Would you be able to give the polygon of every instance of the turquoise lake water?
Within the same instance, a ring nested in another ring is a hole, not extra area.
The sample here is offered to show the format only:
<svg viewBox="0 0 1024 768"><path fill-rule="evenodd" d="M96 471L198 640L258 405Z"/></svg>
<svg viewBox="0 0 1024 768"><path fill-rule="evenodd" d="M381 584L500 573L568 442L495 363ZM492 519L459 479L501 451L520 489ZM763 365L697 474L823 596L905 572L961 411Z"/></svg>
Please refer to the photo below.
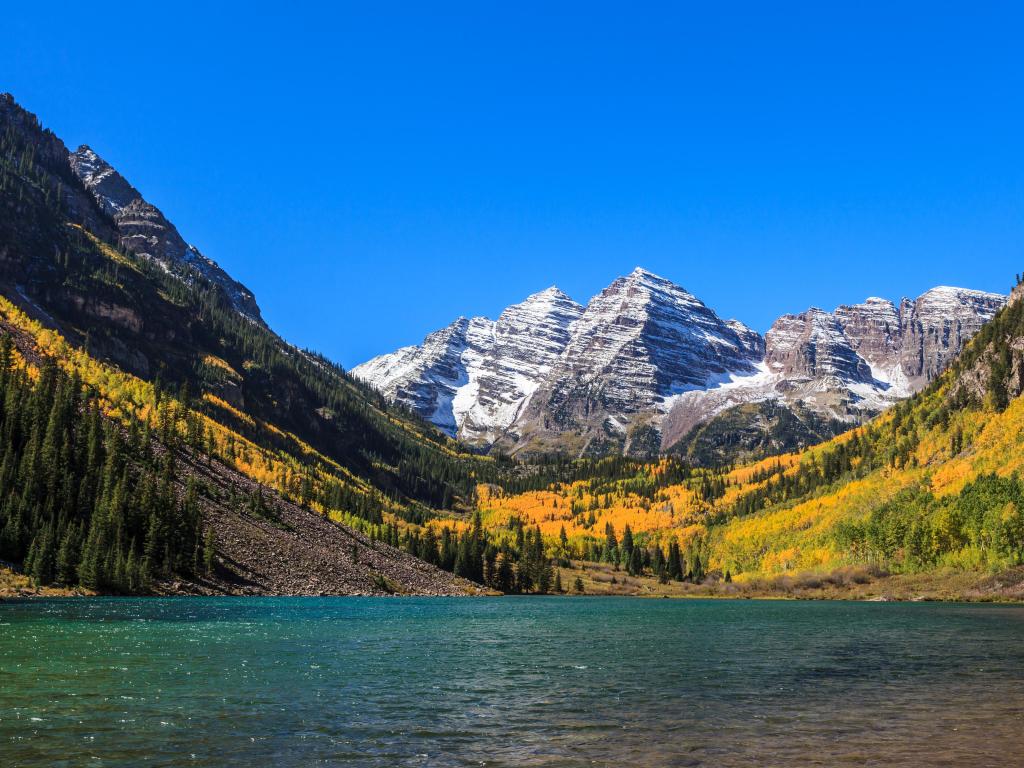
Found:
<svg viewBox="0 0 1024 768"><path fill-rule="evenodd" d="M544 598L483 599L258 598L94 599L44 600L0 604L0 766L156 765L219 766L754 766L1003 766L1024 765L1024 607L981 605Z"/></svg>

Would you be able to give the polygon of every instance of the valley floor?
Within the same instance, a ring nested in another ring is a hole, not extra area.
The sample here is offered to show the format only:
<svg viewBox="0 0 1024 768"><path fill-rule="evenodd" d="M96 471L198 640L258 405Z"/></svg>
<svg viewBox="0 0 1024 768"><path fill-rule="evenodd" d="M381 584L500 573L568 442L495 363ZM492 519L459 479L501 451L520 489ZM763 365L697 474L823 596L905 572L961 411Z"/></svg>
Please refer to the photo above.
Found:
<svg viewBox="0 0 1024 768"><path fill-rule="evenodd" d="M954 571L912 574L889 574L866 567L850 567L826 575L810 574L749 579L740 581L698 584L671 581L663 584L652 576L631 576L609 564L574 562L571 568L557 568L566 594L578 594L574 587L577 578L581 579L584 595L684 598L789 599L903 601L979 601L1024 602L1024 566L997 573Z"/></svg>
<svg viewBox="0 0 1024 768"><path fill-rule="evenodd" d="M656 598L786 599L809 600L1014 602L1024 602L1024 566L996 574L956 571L933 573L888 575L865 568L848 568L825 576L809 574L723 583L695 584L671 581L665 584L650 576L631 576L606 564L577 562L570 568L558 568L565 595L610 596L628 596ZM153 592L158 595L311 595L319 592L308 589L292 592L281 590L238 589L219 579L199 583L167 582L157 585ZM36 587L28 576L0 566L0 600L17 598L90 596L97 593L79 588L74 589L52 586ZM383 594L381 590L318 591L324 595ZM421 590L395 590L398 595L438 595L436 588ZM495 595L482 588L468 587L461 594ZM582 581L583 593L577 592L574 587L577 576ZM460 594L457 588L448 594Z"/></svg>
<svg viewBox="0 0 1024 768"><path fill-rule="evenodd" d="M30 578L7 567L0 566L0 599L28 597L54 597L85 596L91 594L85 590L51 586L36 587Z"/></svg>

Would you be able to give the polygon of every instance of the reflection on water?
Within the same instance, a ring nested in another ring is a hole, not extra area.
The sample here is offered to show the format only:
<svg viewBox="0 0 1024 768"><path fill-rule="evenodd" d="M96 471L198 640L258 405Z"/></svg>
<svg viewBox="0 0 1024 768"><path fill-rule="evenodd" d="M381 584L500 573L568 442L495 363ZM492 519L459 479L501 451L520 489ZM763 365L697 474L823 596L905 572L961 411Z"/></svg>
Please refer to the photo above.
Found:
<svg viewBox="0 0 1024 768"><path fill-rule="evenodd" d="M0 765L152 765L583 766L1024 765L1024 608L1003 606L529 598L479 599L181 599L56 600L0 604Z"/></svg>

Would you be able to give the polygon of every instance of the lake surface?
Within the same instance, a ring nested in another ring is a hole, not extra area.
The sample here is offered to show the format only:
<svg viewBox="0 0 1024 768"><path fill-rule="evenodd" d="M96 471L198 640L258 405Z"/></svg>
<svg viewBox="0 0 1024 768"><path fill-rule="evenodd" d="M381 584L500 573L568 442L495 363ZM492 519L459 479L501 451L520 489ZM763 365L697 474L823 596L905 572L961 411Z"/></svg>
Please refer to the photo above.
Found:
<svg viewBox="0 0 1024 768"><path fill-rule="evenodd" d="M1024 765L1024 608L1014 606L556 598L448 599L293 598L45 599L0 604L0 765L372 766L829 766Z"/></svg>

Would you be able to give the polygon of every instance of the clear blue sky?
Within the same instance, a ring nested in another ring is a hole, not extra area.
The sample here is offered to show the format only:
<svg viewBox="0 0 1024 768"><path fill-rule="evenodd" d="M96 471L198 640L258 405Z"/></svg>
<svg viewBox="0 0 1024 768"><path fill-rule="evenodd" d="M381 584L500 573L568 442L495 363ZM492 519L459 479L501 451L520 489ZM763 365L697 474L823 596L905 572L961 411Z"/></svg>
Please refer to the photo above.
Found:
<svg viewBox="0 0 1024 768"><path fill-rule="evenodd" d="M321 351L347 366L409 342L463 314L497 315L501 308L553 283L581 301L638 264L677 281L726 317L735 316L763 331L779 313L882 296L896 299L940 283L1006 291L1024 264L1024 17L1017 3L493 3L238 4L207 2L195 5L18 3L4 9L0 84L72 146L86 142L113 163L199 247L253 289L268 321L289 340Z"/></svg>

